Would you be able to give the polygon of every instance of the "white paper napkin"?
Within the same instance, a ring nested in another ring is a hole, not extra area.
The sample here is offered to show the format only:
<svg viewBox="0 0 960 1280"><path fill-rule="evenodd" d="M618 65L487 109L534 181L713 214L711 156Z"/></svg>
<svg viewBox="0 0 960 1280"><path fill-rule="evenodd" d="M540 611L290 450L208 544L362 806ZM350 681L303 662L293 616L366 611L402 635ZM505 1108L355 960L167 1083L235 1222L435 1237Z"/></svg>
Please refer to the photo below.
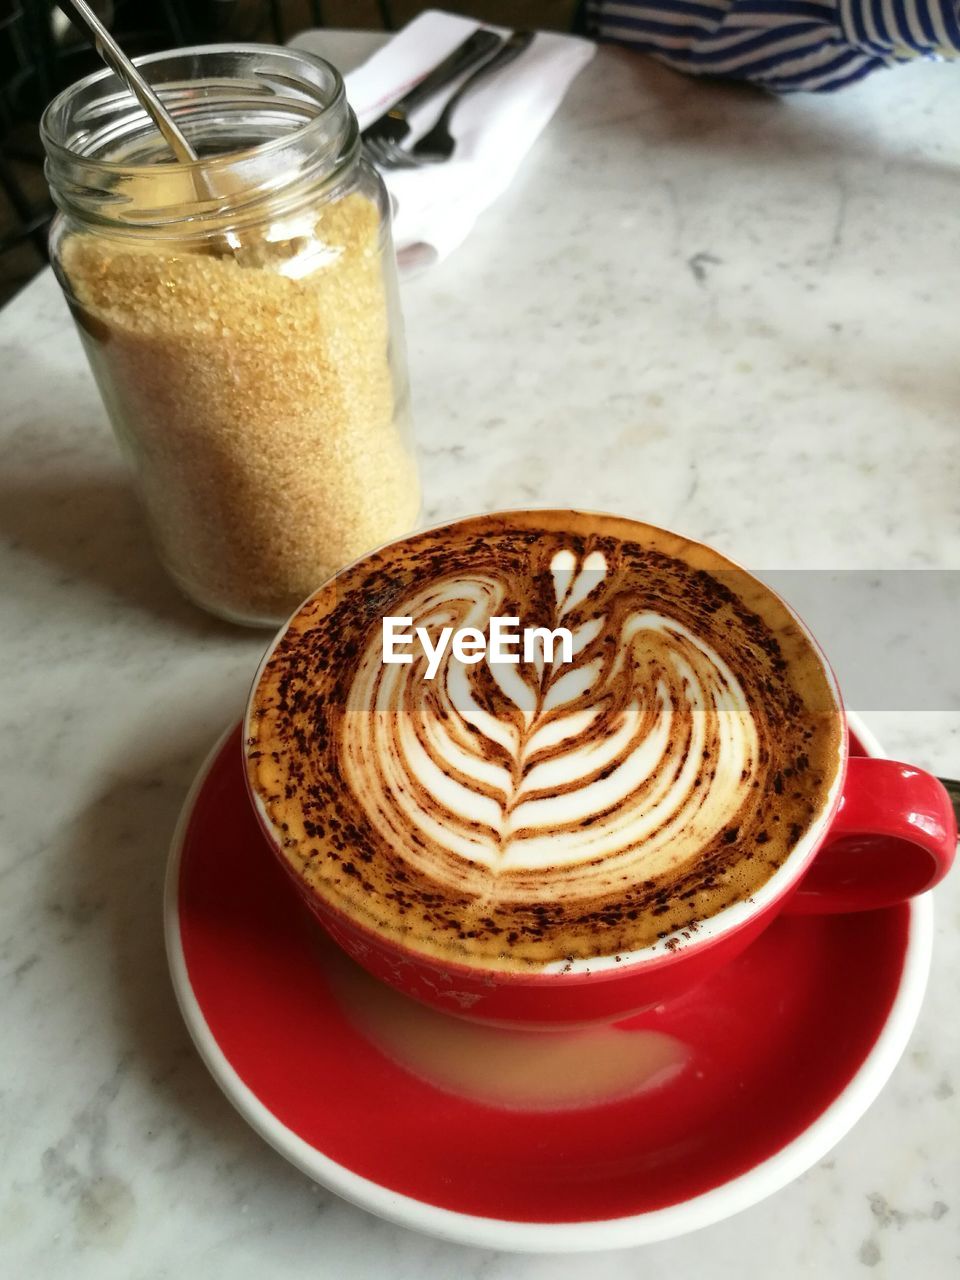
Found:
<svg viewBox="0 0 960 1280"><path fill-rule="evenodd" d="M508 187L525 155L556 110L573 79L595 53L595 45L577 37L541 32L516 60L480 83L458 106L450 129L458 144L450 161L414 170L383 170L383 177L395 203L394 236L403 269L421 268L446 256L463 242L480 213ZM363 129L481 25L473 20L429 9L404 28L368 61L346 76L347 95ZM412 132L405 145L430 129L456 85L452 85L411 114Z"/></svg>

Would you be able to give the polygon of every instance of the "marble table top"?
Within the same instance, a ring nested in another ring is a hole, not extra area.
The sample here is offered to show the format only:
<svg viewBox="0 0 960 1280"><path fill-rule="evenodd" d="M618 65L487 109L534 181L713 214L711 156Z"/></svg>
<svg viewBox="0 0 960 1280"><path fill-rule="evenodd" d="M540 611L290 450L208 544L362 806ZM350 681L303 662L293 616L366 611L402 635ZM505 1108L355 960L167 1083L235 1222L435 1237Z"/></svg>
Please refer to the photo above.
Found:
<svg viewBox="0 0 960 1280"><path fill-rule="evenodd" d="M445 1245L376 1220L308 1182L250 1131L209 1079L182 1026L165 968L159 899L168 841L189 781L216 734L238 713L266 636L221 625L182 602L156 562L65 307L47 271L0 314L0 1027L0 1274L70 1280L318 1277L517 1280L651 1277L947 1277L960 1251L960 1110L955 976L960 966L960 875L939 889L933 972L924 1011L904 1059L872 1110L820 1165L768 1201L685 1240L591 1257L524 1257ZM952 66L910 65L834 98L771 99L742 89L694 84L627 53L604 49L576 84L514 183L455 256L403 287L428 518L546 501L615 510L702 537L755 569L960 567L960 402L955 309L960 290L959 78ZM930 711L867 714L890 753L960 777L960 714ZM312 36L342 66L359 57L376 37Z"/></svg>

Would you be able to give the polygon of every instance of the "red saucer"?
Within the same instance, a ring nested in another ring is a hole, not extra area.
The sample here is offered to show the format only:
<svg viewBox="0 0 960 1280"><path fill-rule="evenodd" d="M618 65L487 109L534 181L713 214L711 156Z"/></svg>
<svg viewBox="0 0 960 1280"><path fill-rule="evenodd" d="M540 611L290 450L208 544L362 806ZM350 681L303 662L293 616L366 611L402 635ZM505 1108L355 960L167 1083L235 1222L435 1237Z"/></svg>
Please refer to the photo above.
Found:
<svg viewBox="0 0 960 1280"><path fill-rule="evenodd" d="M243 788L239 726L222 742L188 801L171 859L167 909L168 945L174 981L188 1025L209 1067L236 1105L268 1140L313 1177L375 1212L449 1237L512 1248L594 1248L662 1238L725 1216L775 1190L821 1157L870 1104L900 1055L918 1011L927 969L931 924L930 901L860 915L781 918L739 958L685 997L633 1020L616 1034L657 1031L684 1046L684 1064L638 1095L567 1110L518 1110L457 1096L419 1078L378 1049L346 1014L332 988L329 954L319 942L319 927L302 906L258 829Z"/></svg>

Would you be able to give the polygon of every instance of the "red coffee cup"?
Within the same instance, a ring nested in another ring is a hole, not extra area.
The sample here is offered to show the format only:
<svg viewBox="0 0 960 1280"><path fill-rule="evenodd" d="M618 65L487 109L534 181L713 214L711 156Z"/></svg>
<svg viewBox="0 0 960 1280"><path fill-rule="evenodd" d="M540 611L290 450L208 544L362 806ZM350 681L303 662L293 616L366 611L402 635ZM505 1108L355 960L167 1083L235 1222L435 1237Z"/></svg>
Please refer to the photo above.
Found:
<svg viewBox="0 0 960 1280"><path fill-rule="evenodd" d="M626 954L560 963L533 972L501 971L423 954L345 915L298 877L280 850L281 837L247 778L248 790L266 837L312 912L343 949L373 975L417 1000L463 1017L494 1023L544 1026L616 1021L669 999L701 981L744 949L781 913L851 912L887 907L933 888L949 870L956 851L957 827L950 799L937 779L917 768L890 760L850 755L848 729L839 690L825 658L808 631L809 642L821 661L842 727L839 768L822 812L770 878L752 894L662 943ZM249 736L257 682L273 651L284 635L282 631L265 656L248 706L244 737Z"/></svg>

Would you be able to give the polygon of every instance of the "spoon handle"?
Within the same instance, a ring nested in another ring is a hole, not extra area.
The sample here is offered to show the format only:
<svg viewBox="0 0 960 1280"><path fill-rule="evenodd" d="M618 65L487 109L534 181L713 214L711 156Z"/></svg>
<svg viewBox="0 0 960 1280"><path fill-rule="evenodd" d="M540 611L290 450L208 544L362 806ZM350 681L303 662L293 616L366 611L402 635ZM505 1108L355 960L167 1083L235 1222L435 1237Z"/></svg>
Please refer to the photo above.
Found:
<svg viewBox="0 0 960 1280"><path fill-rule="evenodd" d="M946 778L940 778L939 780L947 791L954 809L959 825L960 823L960 781Z"/></svg>
<svg viewBox="0 0 960 1280"><path fill-rule="evenodd" d="M77 19L86 29L103 61L121 79L154 122L178 161L185 163L197 162L197 155L157 95L123 51L85 0L57 0L69 18Z"/></svg>

